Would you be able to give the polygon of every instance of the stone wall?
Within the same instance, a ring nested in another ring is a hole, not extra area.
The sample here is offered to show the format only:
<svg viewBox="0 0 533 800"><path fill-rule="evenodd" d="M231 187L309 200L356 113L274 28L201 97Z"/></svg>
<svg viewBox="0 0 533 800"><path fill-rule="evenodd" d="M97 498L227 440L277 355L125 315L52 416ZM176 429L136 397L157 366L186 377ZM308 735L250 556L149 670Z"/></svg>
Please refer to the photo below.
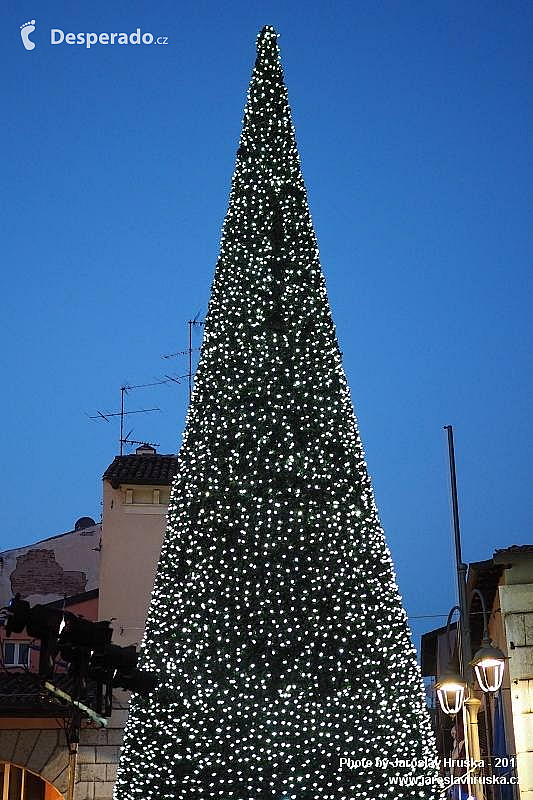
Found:
<svg viewBox="0 0 533 800"><path fill-rule="evenodd" d="M81 731L77 757L75 786L74 791L74 800L109 800L112 796L120 749L122 743L124 728L127 716L127 710L115 709L108 723L108 727L98 729L86 728Z"/></svg>
<svg viewBox="0 0 533 800"><path fill-rule="evenodd" d="M40 775L64 794L67 792L69 767L69 753L63 729L20 729L9 730L1 729L0 734L0 760L12 763L25 768Z"/></svg>
<svg viewBox="0 0 533 800"><path fill-rule="evenodd" d="M112 796L121 744L127 715L127 709L115 709L105 728L83 727L80 732L80 739L75 759L75 776L73 800L110 800ZM69 753L63 728L44 729L36 728L0 729L0 761L5 761L27 769L39 775L54 786L66 797L68 788L69 774Z"/></svg>

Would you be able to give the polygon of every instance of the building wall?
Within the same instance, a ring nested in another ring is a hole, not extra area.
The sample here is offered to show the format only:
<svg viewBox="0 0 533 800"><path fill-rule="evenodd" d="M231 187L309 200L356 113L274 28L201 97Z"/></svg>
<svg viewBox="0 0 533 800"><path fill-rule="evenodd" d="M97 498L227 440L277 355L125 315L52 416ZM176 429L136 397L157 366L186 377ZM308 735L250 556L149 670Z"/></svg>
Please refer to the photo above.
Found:
<svg viewBox="0 0 533 800"><path fill-rule="evenodd" d="M512 706L511 699L511 688L510 670L507 665L506 661L506 667L504 671L502 685L500 691L502 702L504 720L505 738L508 754L516 753L516 746L514 736L514 727ZM502 612L499 592L497 592L494 599L493 612L489 617L488 631L490 641L500 648L504 654L508 652L508 646L506 634L504 614ZM491 705L493 719L494 715L494 706L486 696L482 698L485 703Z"/></svg>
<svg viewBox="0 0 533 800"><path fill-rule="evenodd" d="M82 728L80 735L80 742L76 758L76 764L74 794L73 800L111 800L115 781L120 749L123 738L123 732L127 717L127 708L115 708L107 726L102 728L86 727Z"/></svg>
<svg viewBox="0 0 533 800"><path fill-rule="evenodd" d="M166 523L166 513L169 496L169 487L124 485L114 489L108 481L104 481L103 498L102 558L101 562L99 604L99 619L113 619L112 625L114 632L113 641L120 646L140 643L143 632Z"/></svg>
<svg viewBox="0 0 533 800"><path fill-rule="evenodd" d="M69 611L93 619L107 619L111 621L114 642L121 646L140 643L142 636L164 532L170 486L124 485L115 490L106 479L103 484L103 523L48 539L29 546L0 553L0 604L5 605L17 591L32 604L52 602L65 596L99 588L99 599L69 606ZM50 782L66 797L70 774L74 780L72 800L111 800L122 739L128 711L129 693L116 689L113 693L113 712L105 727L99 728L84 720L80 732L80 741L75 753L70 754L62 724L52 719L24 718L0 718L0 759L31 770ZM29 640L26 632L13 635L13 640ZM37 668L38 650L32 656L32 665Z"/></svg>
<svg viewBox="0 0 533 800"><path fill-rule="evenodd" d="M103 482L103 523L0 554L0 594L2 605L6 604L17 591L33 605L58 600L65 594L75 594L99 587L99 599L68 606L70 611L90 619L109 619L114 631L113 640L120 646L140 643L143 631L166 522L170 486L125 485L115 490L107 480ZM80 741L75 753L70 755L62 725L55 720L34 718L0 718L0 759L28 769L39 774L67 797L69 775L72 770L74 780L72 800L111 800L129 701L129 693L116 689L113 693L113 713L106 726L99 728L84 720L80 732ZM28 640L27 633L13 635L12 640ZM32 656L32 667L38 668L38 650Z"/></svg>
<svg viewBox="0 0 533 800"><path fill-rule="evenodd" d="M108 728L83 727L80 732L80 742L70 755L62 724L55 719L43 718L0 718L0 760L26 768L39 775L55 787L64 797L68 797L68 790L70 770L74 771L73 800L111 800L127 711L116 710L110 720Z"/></svg>
<svg viewBox="0 0 533 800"><path fill-rule="evenodd" d="M19 719L0 718L0 760L26 768L38 774L54 786L63 794L67 792L69 769L69 753L63 730L57 721L46 718Z"/></svg>
<svg viewBox="0 0 533 800"><path fill-rule="evenodd" d="M113 642L121 646L140 643L142 637L166 523L166 514L169 498L170 486L122 485L116 489L104 479L103 495L102 545L98 619L112 619ZM128 711L129 693L119 690L113 690L113 713L105 730L83 730L78 757L77 781L74 800L105 800L111 798Z"/></svg>
<svg viewBox="0 0 533 800"><path fill-rule="evenodd" d="M98 588L101 527L99 523L89 527L55 536L24 547L0 552L0 606L5 606L17 592L32 605L51 602L66 595L70 596Z"/></svg>
<svg viewBox="0 0 533 800"><path fill-rule="evenodd" d="M106 800L110 799L117 765L106 766L116 760L117 745L112 733L95 731L83 721L78 751L70 755L62 721L54 718L22 717L0 717L0 760L25 768L39 775L55 787L63 796L67 797L70 770L74 770L74 792L72 800L93 800L97 797ZM10 566L28 563L27 555L39 550L47 552L46 561L67 567L78 566L77 572L84 574L91 590L98 587L97 572L94 566L99 560L100 524L81 531L76 531L24 548L8 552ZM28 593L25 598L34 606L38 603L49 602L62 598L64 589L63 572L54 567L48 576L47 593ZM68 602L68 611L91 620L98 620L98 601L96 597L82 598L77 602ZM38 642L36 648L32 653L30 669L37 672L39 659ZM29 641L26 631L13 635L8 641ZM11 582L8 574L4 581L4 590L11 596ZM93 773L98 775L98 780L92 780L88 788L87 775ZM99 736L98 750L93 743L96 732ZM54 574L59 582L55 586L52 580ZM0 639L5 632L0 627ZM99 770L95 769L99 758ZM92 546L99 548L93 552ZM53 797L51 789L48 794Z"/></svg>
<svg viewBox="0 0 533 800"><path fill-rule="evenodd" d="M521 800L533 800L533 560L530 560L526 573L524 563L515 571L514 566L505 572L505 583L499 586L500 609L506 636L506 648L509 656L508 667L511 708Z"/></svg>

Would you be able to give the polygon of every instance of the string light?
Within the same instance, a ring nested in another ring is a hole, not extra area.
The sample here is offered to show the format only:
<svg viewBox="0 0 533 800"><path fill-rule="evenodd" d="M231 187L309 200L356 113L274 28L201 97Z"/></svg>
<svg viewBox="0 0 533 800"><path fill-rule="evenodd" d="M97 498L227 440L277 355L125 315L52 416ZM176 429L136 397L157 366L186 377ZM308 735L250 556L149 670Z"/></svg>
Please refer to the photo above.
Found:
<svg viewBox="0 0 533 800"><path fill-rule="evenodd" d="M235 171L205 327L205 334L168 514L168 522L142 647L141 668L158 673L159 686L147 699L133 695L115 790L115 800L381 800L437 797L437 787L393 785L395 776L434 776L434 768L419 765L435 753L418 667L387 546L381 529L331 317L303 181L274 29L266 26L258 37L258 54L249 89ZM340 767L341 758L348 756L364 765L354 770Z"/></svg>

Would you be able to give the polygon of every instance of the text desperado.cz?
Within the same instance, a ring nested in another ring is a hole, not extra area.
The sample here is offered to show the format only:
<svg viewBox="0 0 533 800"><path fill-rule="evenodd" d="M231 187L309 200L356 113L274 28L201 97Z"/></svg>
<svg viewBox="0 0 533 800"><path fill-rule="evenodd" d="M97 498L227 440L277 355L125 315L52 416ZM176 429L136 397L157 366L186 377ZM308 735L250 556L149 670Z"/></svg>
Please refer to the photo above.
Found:
<svg viewBox="0 0 533 800"><path fill-rule="evenodd" d="M140 27L133 33L102 33L98 34L94 33L65 33L59 29L51 29L51 44L56 45L64 42L70 45L85 45L87 49L96 44L103 44L101 45L114 44L124 45L131 44L168 44L168 37L162 36L156 38L150 33L141 33Z"/></svg>

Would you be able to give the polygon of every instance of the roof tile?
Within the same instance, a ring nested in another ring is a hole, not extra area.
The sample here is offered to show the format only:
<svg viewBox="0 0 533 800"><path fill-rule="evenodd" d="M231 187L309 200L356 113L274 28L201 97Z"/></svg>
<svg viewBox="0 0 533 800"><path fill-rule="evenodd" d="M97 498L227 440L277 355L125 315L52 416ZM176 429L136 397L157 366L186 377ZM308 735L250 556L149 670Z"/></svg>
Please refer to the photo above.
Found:
<svg viewBox="0 0 533 800"><path fill-rule="evenodd" d="M108 480L116 490L121 484L145 485L171 485L177 470L177 455L152 454L148 455L136 454L116 456L112 463L103 474L103 479Z"/></svg>

